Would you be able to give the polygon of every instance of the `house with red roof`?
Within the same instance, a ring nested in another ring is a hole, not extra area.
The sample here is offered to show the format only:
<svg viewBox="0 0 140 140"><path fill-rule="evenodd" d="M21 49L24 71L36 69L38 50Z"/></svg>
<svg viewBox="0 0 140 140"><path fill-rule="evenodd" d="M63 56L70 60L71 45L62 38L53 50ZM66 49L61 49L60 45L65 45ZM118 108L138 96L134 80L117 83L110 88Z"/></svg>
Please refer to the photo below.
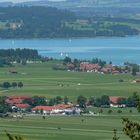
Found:
<svg viewBox="0 0 140 140"><path fill-rule="evenodd" d="M20 103L18 104L14 104L16 105L12 106L12 109L17 109L19 112L19 110L22 111L20 110L24 111L31 105L27 104L24 104Z"/></svg>
<svg viewBox="0 0 140 140"><path fill-rule="evenodd" d="M63 113L65 109L69 109L75 106L72 104L67 104L69 105L63 104L57 104L59 105L51 106L37 106L32 109L33 111L34 112L39 111L39 112L43 111L43 113L55 114L62 113Z"/></svg>
<svg viewBox="0 0 140 140"><path fill-rule="evenodd" d="M18 108L25 109L30 106L29 105L29 104L16 104L14 105Z"/></svg>
<svg viewBox="0 0 140 140"><path fill-rule="evenodd" d="M7 96L8 99L23 99L21 100L27 99L32 97L30 96Z"/></svg>
<svg viewBox="0 0 140 140"><path fill-rule="evenodd" d="M32 97L30 96L7 96L7 100L6 98L5 102L11 105L20 104L21 104L24 99L27 99Z"/></svg>
<svg viewBox="0 0 140 140"><path fill-rule="evenodd" d="M81 71L94 72L98 72L101 67L99 64L91 64L88 62L82 62L80 65L80 69Z"/></svg>
<svg viewBox="0 0 140 140"><path fill-rule="evenodd" d="M22 99L6 99L5 102L11 105L18 104L22 103Z"/></svg>
<svg viewBox="0 0 140 140"><path fill-rule="evenodd" d="M120 98L124 98L120 96L109 96L110 102L110 107L125 107L127 106L123 104L119 105L118 102L119 97Z"/></svg>

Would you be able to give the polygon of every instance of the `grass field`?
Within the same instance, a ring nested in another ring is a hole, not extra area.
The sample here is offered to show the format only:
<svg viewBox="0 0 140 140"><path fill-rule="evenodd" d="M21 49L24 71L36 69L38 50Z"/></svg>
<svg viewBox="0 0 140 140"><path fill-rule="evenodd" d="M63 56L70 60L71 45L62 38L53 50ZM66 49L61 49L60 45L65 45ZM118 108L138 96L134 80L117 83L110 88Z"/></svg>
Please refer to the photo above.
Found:
<svg viewBox="0 0 140 140"><path fill-rule="evenodd" d="M7 130L12 134L16 134L24 136L29 140L86 140L84 139L90 140L94 140L92 139L99 140L111 140L113 136L113 129L116 128L118 132L118 136L120 137L120 140L127 140L128 138L124 135L122 131L121 116L102 116L82 117L54 117L50 116L52 117L48 117L44 120L40 117L27 117L22 120L10 119L2 119L0 120L1 136L2 140L7 140L6 136L2 130ZM131 117L129 115L129 118L134 120L138 123L140 121L140 117L139 116ZM81 119L84 119L84 122L81 121ZM57 128L62 128L60 129Z"/></svg>
<svg viewBox="0 0 140 140"><path fill-rule="evenodd" d="M1 89L0 90L0 95L39 95L49 97L47 98L55 97L58 95L64 97L64 96L68 96L71 100L76 100L77 96L82 95L87 97L94 96L108 95L117 96L117 95L122 96L130 96L136 91L140 92L140 85L138 84L132 84L133 79L136 79L130 75L112 75L108 74L104 75L92 73L78 72L56 71L52 70L51 66L56 62L47 62L49 63L37 64L30 64L23 66L19 65L15 66L15 68L18 72L18 74L14 74L8 73L9 69L14 69L12 68L0 68L0 83L2 83L5 81L13 82L14 81L22 81L24 85L25 86L21 89L16 89L10 88L9 90ZM124 82L119 82L120 78L124 80ZM59 84L63 84L64 86L63 87L59 86ZM78 83L82 83L79 87Z"/></svg>
<svg viewBox="0 0 140 140"><path fill-rule="evenodd" d="M59 96L67 96L72 100L70 101L75 101L78 95L82 95L88 97L93 96L98 97L102 95L121 96L131 96L134 91L140 91L140 84L132 84L133 79L136 79L130 75L104 75L92 73L77 72L57 71L52 70L52 65L57 62L49 62L41 64L28 64L24 66L20 65L17 65L13 68L0 68L0 83L7 81L11 82L16 81L23 81L24 87L20 89L15 88L5 89L0 88L0 95L36 95L45 96L48 98ZM122 116L127 117L140 123L140 117L135 108L131 110L133 110L132 114L128 111L131 109L123 109L123 112L120 114L117 113L117 109L113 109L113 113L109 115L108 113L108 109L104 109L104 113L100 116L80 117L63 117L65 116L57 117L58 116L48 117L44 120L40 117L26 117L22 120L12 119L0 119L0 139L7 140L7 139L4 133L5 128L9 132L13 134L19 134L25 136L29 140L86 140L111 140L113 135L113 130L115 127L118 131L118 136L123 140L127 140L127 138L122 132L122 127L121 120ZM14 69L18 71L18 74L13 74L9 73L9 69ZM101 108L90 108L90 110L97 112ZM124 82L119 82L120 78L124 80ZM59 86L61 84L65 85L63 87ZM84 119L84 122L82 123L81 119ZM78 83L82 83L79 87Z"/></svg>

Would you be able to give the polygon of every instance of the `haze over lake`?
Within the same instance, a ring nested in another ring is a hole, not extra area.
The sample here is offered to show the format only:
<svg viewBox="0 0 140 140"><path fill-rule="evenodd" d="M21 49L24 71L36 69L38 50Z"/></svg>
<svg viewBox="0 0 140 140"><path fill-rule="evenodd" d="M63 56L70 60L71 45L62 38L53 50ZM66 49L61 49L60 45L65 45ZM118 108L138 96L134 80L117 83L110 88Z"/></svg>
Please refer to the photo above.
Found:
<svg viewBox="0 0 140 140"><path fill-rule="evenodd" d="M63 57L68 56L72 58L85 59L100 58L107 61L112 61L114 65L115 64L121 65L122 64L127 61L135 63L140 64L140 36L137 36L133 37L122 37L102 38L81 38L73 39L75 38L69 39L7 39L3 40L5 39L0 40L0 48L2 49L15 48L28 48L37 49L40 55L56 58L59 59L65 58Z"/></svg>

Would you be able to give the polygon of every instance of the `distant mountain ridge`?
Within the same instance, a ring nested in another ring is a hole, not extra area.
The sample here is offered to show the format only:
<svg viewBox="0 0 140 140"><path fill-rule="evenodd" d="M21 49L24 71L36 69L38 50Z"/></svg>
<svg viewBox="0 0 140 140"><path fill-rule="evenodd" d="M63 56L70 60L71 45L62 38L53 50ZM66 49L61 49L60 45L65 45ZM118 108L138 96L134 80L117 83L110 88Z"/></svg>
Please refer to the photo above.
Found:
<svg viewBox="0 0 140 140"><path fill-rule="evenodd" d="M137 19L137 15L139 16L138 18L140 19L140 0L40 0L38 1L31 1L19 3L5 2L0 2L0 7L25 6L38 6L51 7L55 7L59 9L66 9L70 10L74 12L78 15L85 16L91 16L95 15L102 16L119 16L123 17L130 16L136 16Z"/></svg>
<svg viewBox="0 0 140 140"><path fill-rule="evenodd" d="M44 4L44 6L47 5L53 6L54 4L54 6L69 7L73 6L84 7L104 6L129 6L127 5L131 4L131 6L138 6L135 4L140 4L140 0L58 0L60 1L56 0L41 0L37 2L25 2L24 4L40 5L41 3L41 5Z"/></svg>
<svg viewBox="0 0 140 140"><path fill-rule="evenodd" d="M18 3L15 4L11 2L0 2L0 6L4 7L9 6L17 6L21 5L34 6L52 6L60 8L69 8L73 6L76 7L91 7L100 6L98 7L106 6L110 7L111 6L121 6L125 7L129 6L133 7L131 6L140 6L140 0L42 0L38 1L33 1Z"/></svg>

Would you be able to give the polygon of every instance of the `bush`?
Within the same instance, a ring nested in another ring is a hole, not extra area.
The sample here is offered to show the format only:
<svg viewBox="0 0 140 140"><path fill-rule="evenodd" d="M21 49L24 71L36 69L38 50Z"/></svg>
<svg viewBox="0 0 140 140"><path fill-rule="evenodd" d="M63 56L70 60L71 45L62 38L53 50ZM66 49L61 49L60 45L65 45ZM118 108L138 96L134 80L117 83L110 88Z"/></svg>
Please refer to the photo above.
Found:
<svg viewBox="0 0 140 140"><path fill-rule="evenodd" d="M120 79L119 82L124 82L124 80L122 79Z"/></svg>
<svg viewBox="0 0 140 140"><path fill-rule="evenodd" d="M118 114L122 113L122 110L118 110L117 113L120 113Z"/></svg>
<svg viewBox="0 0 140 140"><path fill-rule="evenodd" d="M108 114L111 114L113 111L112 110L108 110Z"/></svg>

